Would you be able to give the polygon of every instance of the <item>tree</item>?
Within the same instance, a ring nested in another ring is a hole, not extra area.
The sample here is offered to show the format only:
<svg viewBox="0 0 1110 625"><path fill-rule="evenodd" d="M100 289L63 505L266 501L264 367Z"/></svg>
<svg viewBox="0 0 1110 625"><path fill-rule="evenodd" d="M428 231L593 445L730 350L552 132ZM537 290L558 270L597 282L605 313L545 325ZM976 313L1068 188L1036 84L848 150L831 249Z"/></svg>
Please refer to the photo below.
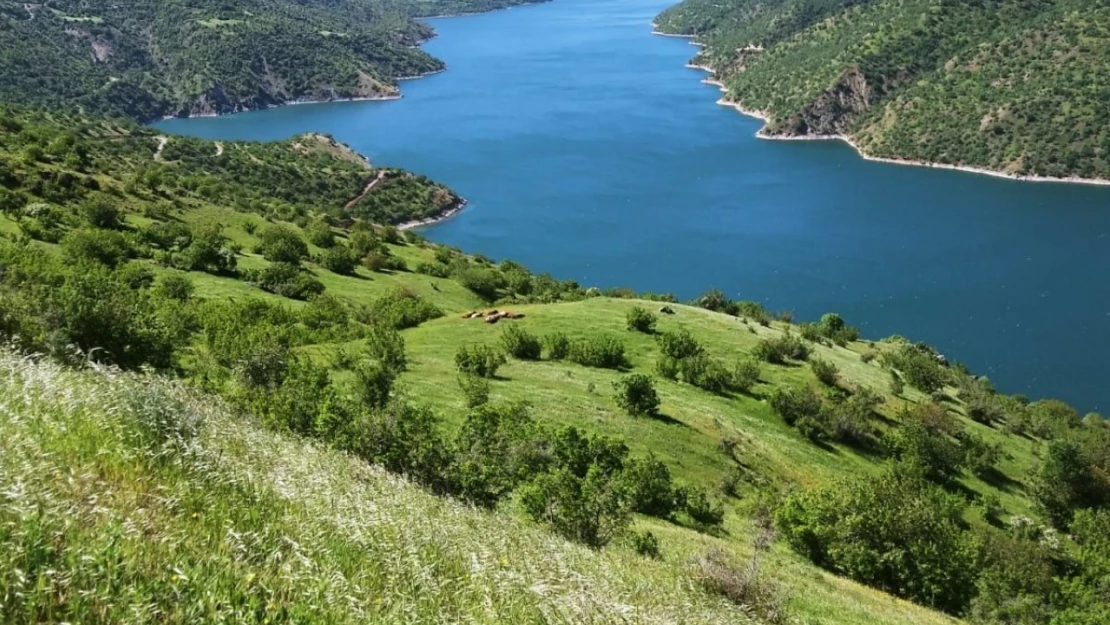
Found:
<svg viewBox="0 0 1110 625"><path fill-rule="evenodd" d="M657 319L656 315L640 306L636 306L628 311L626 318L627 326L629 330L637 331L649 334L653 332Z"/></svg>

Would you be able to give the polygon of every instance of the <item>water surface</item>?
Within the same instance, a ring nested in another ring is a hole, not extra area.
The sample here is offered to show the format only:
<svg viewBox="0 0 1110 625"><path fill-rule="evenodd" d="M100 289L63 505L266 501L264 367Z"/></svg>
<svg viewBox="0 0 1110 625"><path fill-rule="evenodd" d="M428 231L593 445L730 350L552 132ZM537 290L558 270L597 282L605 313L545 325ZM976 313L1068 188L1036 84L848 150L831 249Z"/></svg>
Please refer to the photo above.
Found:
<svg viewBox="0 0 1110 625"><path fill-rule="evenodd" d="M866 162L840 142L771 142L754 139L759 122L714 104L718 90L700 83L703 73L683 67L695 51L685 40L650 35L650 21L671 0L556 0L550 3L475 16L432 20L440 35L425 48L448 63L450 71L403 84L403 100L294 106L231 116L163 122L161 129L210 138L279 139L307 131L329 132L379 163L411 169L448 184L471 201L461 216L427 230L429 238L592 285L670 291L688 299L715 285L736 299L752 299L808 319L836 310L874 339L896 333L931 343L989 377L1005 392L1064 398L1085 411L1108 407L1106 352L1110 345L1110 188L1016 182L969 174Z"/></svg>

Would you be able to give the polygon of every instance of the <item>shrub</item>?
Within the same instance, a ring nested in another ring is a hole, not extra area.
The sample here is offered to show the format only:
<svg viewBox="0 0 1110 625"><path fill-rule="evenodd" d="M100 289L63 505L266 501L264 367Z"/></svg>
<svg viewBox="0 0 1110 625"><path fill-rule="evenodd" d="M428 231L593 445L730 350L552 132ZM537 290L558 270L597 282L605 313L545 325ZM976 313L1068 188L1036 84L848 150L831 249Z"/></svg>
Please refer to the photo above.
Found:
<svg viewBox="0 0 1110 625"><path fill-rule="evenodd" d="M396 226L390 224L384 225L381 230L381 239L387 243L395 245L403 245L404 241L402 237L401 232Z"/></svg>
<svg viewBox="0 0 1110 625"><path fill-rule="evenodd" d="M305 229L305 235L309 243L318 247L326 249L333 247L336 243L334 232L329 224L324 219L315 219Z"/></svg>
<svg viewBox="0 0 1110 625"><path fill-rule="evenodd" d="M107 196L98 194L88 198L81 203L79 210L88 224L96 228L109 229L119 228L121 224L121 212L115 203Z"/></svg>
<svg viewBox="0 0 1110 625"><path fill-rule="evenodd" d="M450 273L449 268L445 265L438 263L421 262L415 267L415 271L421 274L439 278L447 278Z"/></svg>
<svg viewBox="0 0 1110 625"><path fill-rule="evenodd" d="M500 275L493 270L479 267L469 267L457 273L457 279L460 284L488 302L496 299L501 285Z"/></svg>
<svg viewBox="0 0 1110 625"><path fill-rule="evenodd" d="M834 364L819 358L811 358L809 361L810 367L818 380L823 384L830 386L834 386L837 380L838 370Z"/></svg>
<svg viewBox="0 0 1110 625"><path fill-rule="evenodd" d="M403 287L398 287L374 301L360 313L364 322L384 325L399 330L414 327L426 321L437 318L442 317L444 313L430 301L424 299L417 294Z"/></svg>
<svg viewBox="0 0 1110 625"><path fill-rule="evenodd" d="M656 315L639 306L637 306L628 311L626 317L627 329L651 334L653 332L657 321Z"/></svg>
<svg viewBox="0 0 1110 625"><path fill-rule="evenodd" d="M556 332L544 336L543 343L547 350L549 360L562 360L568 356L570 351L570 341L565 334Z"/></svg>
<svg viewBox="0 0 1110 625"><path fill-rule="evenodd" d="M718 526L722 524L724 516L724 507L719 503L712 501L705 492L697 488L688 488L685 493L685 510L693 521L704 526Z"/></svg>
<svg viewBox="0 0 1110 625"><path fill-rule="evenodd" d="M370 361L363 361L355 365L353 369L356 393L365 406L377 409L385 407L389 401L393 386L398 373L378 360Z"/></svg>
<svg viewBox="0 0 1110 625"><path fill-rule="evenodd" d="M753 359L743 359L738 361L733 371L731 383L731 387L739 392L748 393L758 381L761 373L758 361Z"/></svg>
<svg viewBox="0 0 1110 625"><path fill-rule="evenodd" d="M676 359L665 356L661 356L656 362L655 371L659 376L672 381L677 380L680 370L680 361Z"/></svg>
<svg viewBox="0 0 1110 625"><path fill-rule="evenodd" d="M497 406L485 404L470 410L456 437L453 448L455 459L451 472L456 492L462 499L487 507L492 507L520 484L545 469L548 459L538 429L524 404L515 404Z"/></svg>
<svg viewBox="0 0 1110 625"><path fill-rule="evenodd" d="M465 403L468 408L474 408L488 403L490 394L490 384L487 378L481 377L476 375L464 373L459 375L457 379L458 384L463 394Z"/></svg>
<svg viewBox="0 0 1110 625"><path fill-rule="evenodd" d="M800 338L787 331L781 337L770 339L766 338L761 340L753 351L753 355L759 359L772 364L784 364L788 359L803 361L809 357L809 349Z"/></svg>
<svg viewBox="0 0 1110 625"><path fill-rule="evenodd" d="M293 230L285 226L273 225L264 229L260 235L260 241L259 250L265 259L274 263L286 263L295 265L308 256L308 249L304 240Z"/></svg>
<svg viewBox="0 0 1110 625"><path fill-rule="evenodd" d="M630 513L622 498L613 486L613 480L598 465L592 465L584 476L580 477L564 467L540 475L520 489L519 502L533 520L546 523L560 536L596 548L604 547L620 532L626 528L630 520Z"/></svg>
<svg viewBox="0 0 1110 625"><path fill-rule="evenodd" d="M251 274L249 281L253 282L261 289L290 299L306 300L325 291L324 285L299 266L287 263L274 263L260 271Z"/></svg>
<svg viewBox="0 0 1110 625"><path fill-rule="evenodd" d="M383 324L375 324L370 326L366 339L366 354L392 371L399 373L407 370L407 358L405 352L405 345L403 337L393 327Z"/></svg>
<svg viewBox="0 0 1110 625"><path fill-rule="evenodd" d="M920 472L924 477L939 483L947 483L957 476L965 461L964 452L958 443L942 429L931 423L922 416L927 407L919 406L914 412L903 415L903 426L888 435L888 446L893 456Z"/></svg>
<svg viewBox="0 0 1110 625"><path fill-rule="evenodd" d="M523 360L538 360L541 355L542 346L539 338L517 326L511 325L504 330L501 337L501 341L507 353L515 358Z"/></svg>
<svg viewBox="0 0 1110 625"><path fill-rule="evenodd" d="M755 613L763 622L777 624L789 622L786 609L788 594L777 582L761 573L758 559L753 557L746 566L741 567L729 561L724 552L718 549L714 549L700 556L695 563L695 581L710 594L723 596L731 602Z"/></svg>
<svg viewBox="0 0 1110 625"><path fill-rule="evenodd" d="M440 433L441 427L436 417L429 409L415 406L403 401L392 401L382 410L366 411L360 414L349 429L349 435L340 447L367 461L376 464L390 471L402 474L437 491L444 491L449 480L443 473L451 466L449 447Z"/></svg>
<svg viewBox="0 0 1110 625"><path fill-rule="evenodd" d="M382 243L372 232L364 230L353 230L349 237L349 244L350 248L355 255L360 258L364 258L374 252L382 250Z"/></svg>
<svg viewBox="0 0 1110 625"><path fill-rule="evenodd" d="M662 556L660 551L658 538L650 531L632 533L630 539L632 547L637 554L646 557L657 560L661 560Z"/></svg>
<svg viewBox="0 0 1110 625"><path fill-rule="evenodd" d="M674 513L679 502L669 469L665 463L659 460L653 454L646 457L633 459L624 464L620 477L620 486L622 493L634 512L661 518L669 518Z"/></svg>
<svg viewBox="0 0 1110 625"><path fill-rule="evenodd" d="M703 352L703 348L689 332L686 328L675 331L671 331L665 332L658 336L657 340L664 356L678 360L697 355Z"/></svg>
<svg viewBox="0 0 1110 625"><path fill-rule="evenodd" d="M161 296L182 302L186 302L190 300L195 290L193 283L188 277L181 275L167 275L158 280L157 291Z"/></svg>
<svg viewBox="0 0 1110 625"><path fill-rule="evenodd" d="M896 397L900 397L904 392L904 382L896 371L892 370L891 369L890 392Z"/></svg>
<svg viewBox="0 0 1110 625"><path fill-rule="evenodd" d="M573 362L588 367L617 369L625 365L624 354L624 346L622 342L612 337L604 336L598 338L586 339L580 339L572 342L569 347L568 358Z"/></svg>
<svg viewBox="0 0 1110 625"><path fill-rule="evenodd" d="M357 266L358 260L348 247L341 245L332 245L321 254L318 259L319 264L327 270L340 275L353 275Z"/></svg>
<svg viewBox="0 0 1110 625"><path fill-rule="evenodd" d="M916 345L905 345L896 352L887 356L888 360L893 367L898 370L909 384L926 393L932 393L940 390L946 382L948 375L933 351Z"/></svg>
<svg viewBox="0 0 1110 625"><path fill-rule="evenodd" d="M494 378L497 370L505 361L505 357L501 352L483 344L462 345L458 350L455 357L456 366L460 372L484 378Z"/></svg>
<svg viewBox="0 0 1110 625"><path fill-rule="evenodd" d="M643 374L633 374L622 377L613 384L617 394L616 398L618 405L630 415L635 416L650 416L656 414L660 401L650 377Z"/></svg>
<svg viewBox="0 0 1110 625"><path fill-rule="evenodd" d="M720 394L725 392L731 387L732 375L720 362L703 353L677 361L679 371L686 382L707 391Z"/></svg>
<svg viewBox="0 0 1110 625"><path fill-rule="evenodd" d="M803 419L813 419L819 416L822 406L821 397L808 387L802 388L786 388L778 387L772 392L769 402L772 408L787 424L792 425Z"/></svg>
<svg viewBox="0 0 1110 625"><path fill-rule="evenodd" d="M72 231L62 239L61 244L63 255L71 262L91 261L112 268L116 267L130 257L131 249L126 240L119 232L110 231L81 229Z"/></svg>
<svg viewBox="0 0 1110 625"><path fill-rule="evenodd" d="M173 256L173 263L177 268L185 270L202 271L215 274L224 274L234 272L237 266L237 260L233 251L227 247L227 239L223 236L218 227L201 227L193 234L186 248Z"/></svg>
<svg viewBox="0 0 1110 625"><path fill-rule="evenodd" d="M362 261L365 266L372 271L376 272L407 271L407 266L403 259L378 251L369 253Z"/></svg>
<svg viewBox="0 0 1110 625"><path fill-rule="evenodd" d="M881 475L844 482L819 490L801 490L788 496L776 513L776 526L789 545L818 565L877 588L881 588L923 604L955 613L962 612L973 596L977 566L973 540L963 530L963 505L959 497L950 495L911 472L894 469Z"/></svg>

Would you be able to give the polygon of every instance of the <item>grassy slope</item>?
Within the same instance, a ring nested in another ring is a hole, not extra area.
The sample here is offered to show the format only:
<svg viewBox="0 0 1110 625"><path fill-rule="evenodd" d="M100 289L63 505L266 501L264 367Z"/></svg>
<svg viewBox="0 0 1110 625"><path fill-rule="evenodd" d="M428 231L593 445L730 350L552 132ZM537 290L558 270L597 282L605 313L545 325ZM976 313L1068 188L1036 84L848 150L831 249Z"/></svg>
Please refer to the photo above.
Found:
<svg viewBox="0 0 1110 625"><path fill-rule="evenodd" d="M761 381L750 395L717 396L691 386L655 378L662 400L663 419L632 419L619 410L613 399L612 384L621 373L562 362L509 360L493 384L493 400L528 400L541 423L577 425L626 440L635 453L653 453L665 461L680 480L713 491L734 465L719 447L723 437L739 438L739 457L753 480L818 485L841 477L879 472L882 460L842 445L817 447L775 416L764 399L772 388L785 384L819 385L807 366L764 366ZM407 288L437 304L448 315L404 332L411 369L401 377L400 387L419 403L431 406L452 425L466 414L453 361L455 350L464 343L498 343L504 324L514 323L537 334L561 331L573 339L609 335L622 339L632 370L651 374L659 351L653 337L625 329L625 312L636 305L657 309L658 303L599 297L578 302L507 307L527 314L524 319L493 325L462 319L460 313L485 307L481 300L452 280L405 272L382 274L359 268L357 277L342 277L310 264L309 269L326 284L329 293L356 303L367 303L397 287ZM813 622L866 624L954 622L948 617L824 572L777 544L764 566L793 591L792 612ZM756 530L751 524L755 486L741 485L741 498L728 500L725 532L713 537L679 525L643 518L639 522L661 537L665 561L680 566L709 547L719 547L741 559L750 557ZM686 328L715 356L728 363L746 355L760 338L784 333L789 324L775 321L768 328L691 306L673 305L675 316L660 315L659 330ZM902 406L928 398L908 387L904 399L888 396L889 371L860 359L860 354L890 345L860 341L843 347L813 346L816 355L835 364L846 381L888 394L880 412L893 425ZM1003 440L1010 457L999 468L1016 481L1028 473L1035 461L1035 444L960 417L963 426L990 441ZM222 223L228 236L249 251L257 240L242 225L261 218L211 206L182 214L189 221ZM267 294L238 280L191 272L201 298L264 297L298 307L303 304ZM998 494L1007 514L1030 514L1033 507L1017 481L997 488L965 473L960 483L973 492ZM408 245L389 247L411 265L435 257L431 248ZM240 268L262 267L267 261L247 252L240 259ZM308 352L324 360L338 345L304 347ZM968 521L983 522L973 512Z"/></svg>

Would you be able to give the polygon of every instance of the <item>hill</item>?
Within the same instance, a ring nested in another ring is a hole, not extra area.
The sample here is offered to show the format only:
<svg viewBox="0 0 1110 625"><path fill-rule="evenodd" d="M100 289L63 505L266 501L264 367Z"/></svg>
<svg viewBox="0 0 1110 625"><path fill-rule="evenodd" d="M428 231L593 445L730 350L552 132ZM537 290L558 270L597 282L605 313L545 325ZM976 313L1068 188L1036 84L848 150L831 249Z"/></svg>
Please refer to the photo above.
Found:
<svg viewBox="0 0 1110 625"><path fill-rule="evenodd" d="M667 295L595 289L425 241L418 233L381 224L432 215L458 198L430 180L374 167L327 137L310 135L275 144L204 141L164 136L114 120L7 109L0 119L0 334L14 351L47 355L68 368L4 353L0 519L0 608L5 620L117 621L156 612L166 620L194 620L227 608L282 620L436 620L442 613L473 621L717 622L747 617L763 621L858 624L975 622L1104 623L1105 524L1110 520L1110 428L1094 414L1085 419L1060 402L1009 396L927 347L898 337L868 341L835 314L804 324L713 291L686 305Z"/></svg>
<svg viewBox="0 0 1110 625"><path fill-rule="evenodd" d="M764 134L771 137L845 136L865 154L878 157L982 168L1022 176L1110 178L1109 70L1110 48L1110 9L1096 0L1056 0L984 2L960 0L869 0L846 2L822 0L781 0L769 3L750 0L686 0L659 15L656 26L663 32L696 36L706 46L693 63L712 68L728 90L726 98L769 118Z"/></svg>
<svg viewBox="0 0 1110 625"><path fill-rule="evenodd" d="M132 118L146 122L163 116L221 114L291 102L354 98L397 97L397 79L442 70L443 63L420 50L417 45L433 35L431 27L411 17L492 9L521 4L520 0L424 0L417 2L390 0L322 0L310 2L291 0L252 0L234 3L169 1L121 3L98 1L53 0L45 4L4 0L0 2L0 37L6 42L0 53L0 101Z"/></svg>

